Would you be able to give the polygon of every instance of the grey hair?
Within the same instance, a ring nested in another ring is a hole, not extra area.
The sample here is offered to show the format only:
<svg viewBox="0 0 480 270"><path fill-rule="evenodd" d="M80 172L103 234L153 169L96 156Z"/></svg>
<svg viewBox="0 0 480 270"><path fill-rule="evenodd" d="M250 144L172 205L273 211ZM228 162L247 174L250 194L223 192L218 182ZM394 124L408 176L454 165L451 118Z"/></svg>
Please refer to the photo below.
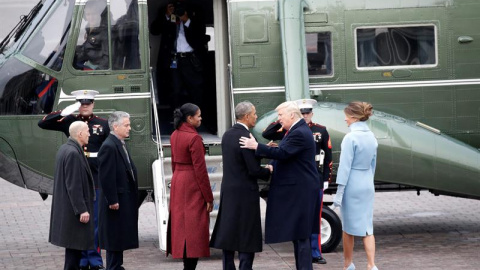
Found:
<svg viewBox="0 0 480 270"><path fill-rule="evenodd" d="M114 129L113 126L116 125L121 125L122 122L124 118L130 118L130 115L127 113L123 111L115 111L109 116L108 120L108 124L111 131L115 130Z"/></svg>
<svg viewBox="0 0 480 270"><path fill-rule="evenodd" d="M242 119L245 115L249 114L252 110L254 105L250 102L248 101L245 101L238 103L235 108L235 118L238 120Z"/></svg>
<svg viewBox="0 0 480 270"><path fill-rule="evenodd" d="M302 114L301 113L297 103L294 101L286 101L277 106L275 110L278 112L279 111L283 109L285 109L285 112L288 113L293 113L296 117L301 118L302 118Z"/></svg>
<svg viewBox="0 0 480 270"><path fill-rule="evenodd" d="M88 128L88 126L85 122L81 121L75 121L69 125L69 131L70 137L76 140L78 139L79 132L87 126Z"/></svg>

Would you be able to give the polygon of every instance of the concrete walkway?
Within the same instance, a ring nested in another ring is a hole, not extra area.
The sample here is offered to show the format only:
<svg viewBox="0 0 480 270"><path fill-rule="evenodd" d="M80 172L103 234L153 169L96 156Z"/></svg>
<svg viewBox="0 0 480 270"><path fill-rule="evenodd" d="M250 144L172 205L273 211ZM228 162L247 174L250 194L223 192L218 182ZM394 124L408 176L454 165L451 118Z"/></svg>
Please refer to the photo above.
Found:
<svg viewBox="0 0 480 270"><path fill-rule="evenodd" d="M436 197L424 191L420 197L414 192L376 193L374 224L377 245L376 262L379 269L397 270L418 269L426 270L449 269L480 269L480 201L441 196ZM37 193L20 188L0 179L0 189L2 193L0 200L0 269L31 269L46 270L63 268L64 250L48 243L48 238L51 198L43 202ZM125 252L125 269L132 270L183 269L182 262L165 256L158 248L154 204L150 202L144 204L140 209L139 230L140 248ZM254 270L272 270L295 269L292 243L264 245L264 251L255 256ZM324 255L328 263L324 265L314 265L314 269L343 269L342 244L335 252ZM210 258L200 259L197 269L221 269L221 251L212 249ZM354 261L358 269L366 269L366 260L361 239L356 239Z"/></svg>

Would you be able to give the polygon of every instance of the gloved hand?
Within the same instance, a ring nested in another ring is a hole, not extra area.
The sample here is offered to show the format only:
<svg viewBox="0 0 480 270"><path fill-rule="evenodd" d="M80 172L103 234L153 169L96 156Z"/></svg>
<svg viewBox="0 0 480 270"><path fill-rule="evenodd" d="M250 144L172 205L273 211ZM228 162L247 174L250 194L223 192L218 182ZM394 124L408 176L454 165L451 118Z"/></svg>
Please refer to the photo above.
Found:
<svg viewBox="0 0 480 270"><path fill-rule="evenodd" d="M341 201L339 201L336 197L338 196L335 196L333 202L333 210L338 207L339 209L341 206Z"/></svg>
<svg viewBox="0 0 480 270"><path fill-rule="evenodd" d="M325 181L323 187L323 189L324 191L328 189L329 185L329 182L327 181Z"/></svg>
<svg viewBox="0 0 480 270"><path fill-rule="evenodd" d="M61 112L61 116L66 116L71 114L76 111L80 108L81 104L80 102L76 102L73 104L68 106Z"/></svg>
<svg viewBox="0 0 480 270"><path fill-rule="evenodd" d="M333 201L334 209L337 207L341 207L344 193L345 187L345 185L338 185L337 187L337 191L334 197Z"/></svg>

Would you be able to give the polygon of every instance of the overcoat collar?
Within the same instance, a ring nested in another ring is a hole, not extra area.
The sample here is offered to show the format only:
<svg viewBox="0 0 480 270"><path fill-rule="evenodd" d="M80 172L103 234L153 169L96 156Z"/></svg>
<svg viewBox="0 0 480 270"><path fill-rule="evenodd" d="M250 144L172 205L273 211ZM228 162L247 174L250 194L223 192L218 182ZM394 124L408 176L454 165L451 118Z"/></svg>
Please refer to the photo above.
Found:
<svg viewBox="0 0 480 270"><path fill-rule="evenodd" d="M370 129L368 127L367 123L364 121L357 121L359 122L352 123L349 127L350 131L369 131Z"/></svg>
<svg viewBox="0 0 480 270"><path fill-rule="evenodd" d="M294 123L294 125L290 128L288 132L290 133L291 132L296 129L302 125L306 124L305 120L303 118L298 121L299 122Z"/></svg>
<svg viewBox="0 0 480 270"><path fill-rule="evenodd" d="M75 148L82 157L84 162L82 162L82 166L84 167L87 172L93 188L94 186L93 177L87 160L85 154L80 145L78 142L70 137L69 137L66 143L68 145L75 147ZM94 195L95 193L95 189L93 193ZM94 198L95 199L96 199L95 195Z"/></svg>
<svg viewBox="0 0 480 270"><path fill-rule="evenodd" d="M67 141L67 144L73 146L82 157L85 162L82 163L83 167L87 170L90 177L91 177L91 171L90 169L87 161L83 150L82 149L82 148L78 142L70 137L69 137Z"/></svg>
<svg viewBox="0 0 480 270"><path fill-rule="evenodd" d="M238 129L245 130L249 132L249 129L246 128L246 126L239 123L237 123L233 125L232 128Z"/></svg>
<svg viewBox="0 0 480 270"><path fill-rule="evenodd" d="M192 133L198 133L194 126L186 122L183 122L178 128L179 131L187 132Z"/></svg>

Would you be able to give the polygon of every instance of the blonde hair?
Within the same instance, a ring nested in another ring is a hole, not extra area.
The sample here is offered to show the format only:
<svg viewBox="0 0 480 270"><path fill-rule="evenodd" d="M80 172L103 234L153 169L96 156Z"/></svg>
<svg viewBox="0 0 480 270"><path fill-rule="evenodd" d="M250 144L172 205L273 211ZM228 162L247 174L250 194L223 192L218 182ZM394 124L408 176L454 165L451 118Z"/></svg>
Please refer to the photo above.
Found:
<svg viewBox="0 0 480 270"><path fill-rule="evenodd" d="M358 101L352 101L354 102L350 102L344 110L345 114L346 114L360 121L365 121L369 119L369 117L373 114L372 109L373 111L373 107L370 103Z"/></svg>
<svg viewBox="0 0 480 270"><path fill-rule="evenodd" d="M285 109L285 112L288 113L292 113L299 118L302 118L302 115L298 106L296 102L294 101L286 101L277 106L275 110L277 112L283 109Z"/></svg>

